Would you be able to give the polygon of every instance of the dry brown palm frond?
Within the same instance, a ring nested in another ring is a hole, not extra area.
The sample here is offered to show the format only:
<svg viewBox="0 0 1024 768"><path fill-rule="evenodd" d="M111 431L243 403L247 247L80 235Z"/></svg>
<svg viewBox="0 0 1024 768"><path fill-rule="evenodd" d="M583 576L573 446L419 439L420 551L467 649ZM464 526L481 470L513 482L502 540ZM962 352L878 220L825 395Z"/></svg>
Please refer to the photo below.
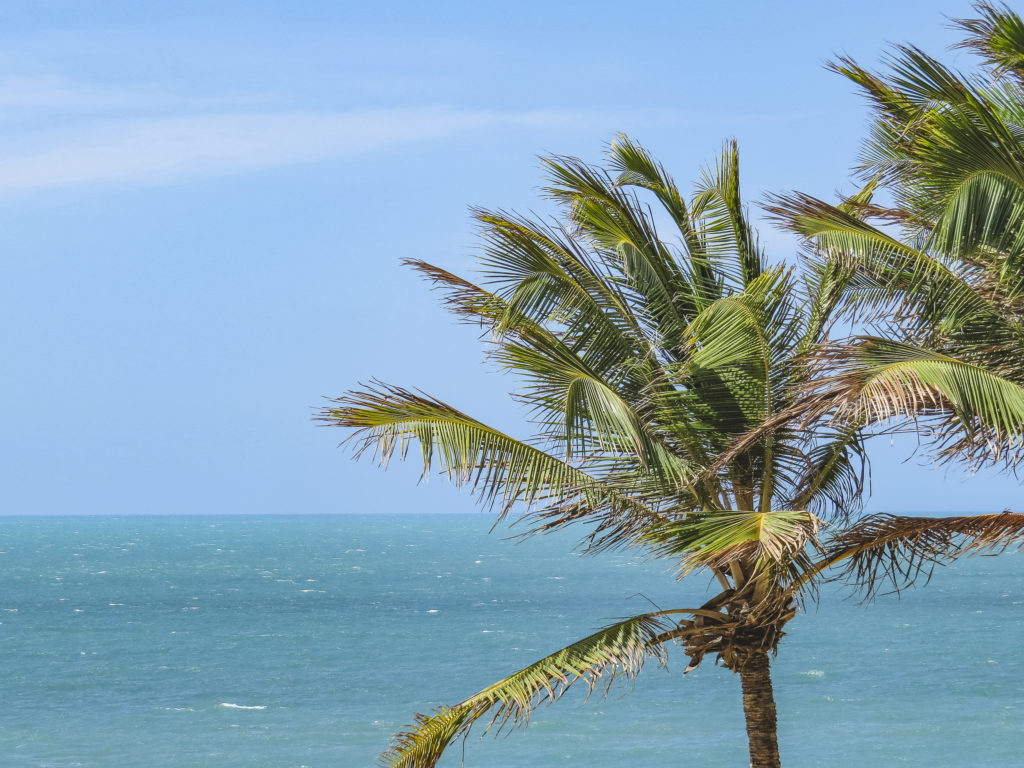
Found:
<svg viewBox="0 0 1024 768"><path fill-rule="evenodd" d="M505 312L505 304L498 297L482 288L444 269L418 259L403 259L402 264L413 268L445 294L441 304L467 323L489 326L498 323Z"/></svg>
<svg viewBox="0 0 1024 768"><path fill-rule="evenodd" d="M831 565L846 561L838 578L846 580L869 597L875 596L884 585L889 585L897 592L912 585L923 575L927 581L936 567L968 554L998 554L1024 541L1024 514L1005 512L996 514L946 517L909 517L890 515L873 515L844 530L829 542L825 563Z"/></svg>

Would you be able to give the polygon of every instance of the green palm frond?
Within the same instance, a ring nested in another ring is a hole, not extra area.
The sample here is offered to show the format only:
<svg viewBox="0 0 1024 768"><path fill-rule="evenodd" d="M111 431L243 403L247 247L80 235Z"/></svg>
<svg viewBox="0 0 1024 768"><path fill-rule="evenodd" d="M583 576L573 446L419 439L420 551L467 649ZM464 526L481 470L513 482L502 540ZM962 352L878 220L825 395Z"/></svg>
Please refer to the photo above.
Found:
<svg viewBox="0 0 1024 768"><path fill-rule="evenodd" d="M605 376L616 376L618 388L639 389L646 385L647 378L660 372L660 367L647 356L640 365L633 362L641 352L630 347L614 328L591 321L589 312L571 321L587 327L587 335L575 334L563 323L556 333L543 322L524 314L497 295L447 271L419 260L410 259L403 262L421 273L444 294L443 305L466 322L482 326L492 332L493 356L514 370L535 358L561 369L568 368L581 375L603 382ZM529 378L537 374L536 370L527 366L523 371ZM631 362L623 366L623 359Z"/></svg>
<svg viewBox="0 0 1024 768"><path fill-rule="evenodd" d="M804 353L821 343L830 335L833 325L841 320L844 316L848 317L854 314L853 308L848 306L850 294L855 290L868 287L867 280L858 284L856 272L838 259L813 260L804 259L805 271L804 278L808 308L805 329L799 345L799 353Z"/></svg>
<svg viewBox="0 0 1024 768"><path fill-rule="evenodd" d="M738 147L735 140L727 143L714 167L704 170L691 207L694 218L699 222L698 233L703 245L703 250L722 272L738 282L742 286L746 286L758 277L764 269L763 255L755 233L749 222L740 196Z"/></svg>
<svg viewBox="0 0 1024 768"><path fill-rule="evenodd" d="M860 87L877 117L870 130L871 139L867 142L861 154L862 162L861 171L867 176L875 178L882 182L889 182L906 170L907 163L900 151L906 142L907 130L899 127L916 125L922 118L921 105L916 103L907 95L902 93L883 78L862 67L849 57L839 57L836 61L828 63L828 68L852 81Z"/></svg>
<svg viewBox="0 0 1024 768"><path fill-rule="evenodd" d="M837 260L846 270L864 272L883 290L876 293L873 301L861 302L861 306L889 311L894 298L911 301L919 323L930 323L947 330L959 328L968 323L981 321L1004 336L1016 336L1016 329L1007 326L1006 318L960 274L927 253L904 242L846 211L807 195L796 194L771 197L767 209L782 226L813 242L831 260Z"/></svg>
<svg viewBox="0 0 1024 768"><path fill-rule="evenodd" d="M634 409L600 373L590 367L590 355L568 348L563 339L529 319L521 317L514 322L504 323L510 312L507 304L498 297L442 269L417 260L408 260L407 264L418 270L446 292L444 303L458 315L498 331L499 326L506 325L501 332L504 337L494 354L497 359L524 374L524 380L534 384L519 396L538 411L546 411L556 420L545 433L549 438L555 435L571 457L573 452L584 453L595 447L616 450L620 448L633 452L641 462L671 482L684 483L687 472L685 462L675 456L650 432Z"/></svg>
<svg viewBox="0 0 1024 768"><path fill-rule="evenodd" d="M533 663L452 707L442 707L429 716L417 715L415 723L407 730L396 735L392 746L380 759L381 765L391 768L433 768L448 745L455 739L466 735L473 724L486 714L492 713L489 728L524 724L529 721L531 712L543 703L555 701L579 680L592 691L602 678L609 684L616 675L635 677L649 657L663 664L667 661L664 644L677 634L678 626L669 616L692 611L676 610L639 615L609 626Z"/></svg>
<svg viewBox="0 0 1024 768"><path fill-rule="evenodd" d="M873 138L869 143L871 184L885 186L897 205L891 212L875 206L829 205L804 194L773 198L769 212L812 244L822 271L838 263L856 276L843 290L845 303L862 320L882 322L877 332L901 340L903 347L869 339L823 357L837 367L815 386L852 386L842 397L855 396L854 418L877 420L895 416L927 419L929 441L941 458L959 457L973 463L1002 459L1016 463L1022 434L1020 389L1024 382L1024 131L1024 92L1018 70L1024 21L1007 7L982 3L975 6L980 18L956 22L968 34L962 46L980 53L988 65L979 76L964 76L912 46L896 47L885 74L873 74L845 57L832 67L858 84L876 111ZM873 227L871 218L902 227L902 239L889 226Z"/></svg>
<svg viewBox="0 0 1024 768"><path fill-rule="evenodd" d="M640 539L659 556L679 558L681 577L701 566L714 570L729 569L732 564L740 565L746 578L752 579L762 573L770 573L781 579L792 580L812 566L807 549L817 535L818 521L814 516L803 510L791 511L773 510L769 512L741 511L711 511L691 514L682 520L651 526Z"/></svg>
<svg viewBox="0 0 1024 768"><path fill-rule="evenodd" d="M559 340L537 336L505 343L494 355L497 359L523 377L524 386L518 396L538 413L556 421L557 433L569 456L594 450L631 452L646 462L653 457L652 437L633 407L620 392L616 382L606 380L600 373L589 366L587 361L567 348Z"/></svg>
<svg viewBox="0 0 1024 768"><path fill-rule="evenodd" d="M873 515L862 520L842 531L828 542L823 563L830 565L845 564L838 578L843 578L870 597L889 584L896 592L913 585L922 574L929 579L935 566L945 564L961 556L972 554L997 554L1024 541L1024 515L1007 512L997 514L945 517L907 517L891 515Z"/></svg>
<svg viewBox="0 0 1024 768"><path fill-rule="evenodd" d="M775 268L764 272L748 284L745 290L714 302L697 317L688 330L688 337L693 349L688 363L682 369L698 408L691 406L692 411L699 414L716 440L713 454L726 450L730 440L755 428L786 404L800 369L795 359L807 323L795 303L795 286L787 269ZM760 485L761 511L771 510L775 486L786 479L784 462L795 446L780 441L781 433L762 440L746 455L743 467L733 464L733 483ZM737 500L737 506L749 506L748 502Z"/></svg>
<svg viewBox="0 0 1024 768"><path fill-rule="evenodd" d="M329 425L354 429L352 436L357 456L370 450L383 466L395 455L404 460L414 443L419 443L425 475L435 466L459 484L471 486L487 504L497 504L505 516L519 503L544 515L548 529L582 519L596 525L606 538L605 545L620 543L652 520L664 520L658 509L591 475L584 470L492 428L435 399L400 388L379 383L364 390L350 392L321 411L320 420Z"/></svg>
<svg viewBox="0 0 1024 768"><path fill-rule="evenodd" d="M685 199L672 178L661 163L655 160L648 151L624 135L620 135L611 143L608 153L609 167L618 174L614 179L616 186L634 186L643 188L652 192L670 215L679 229L684 241L689 244L693 242L692 222Z"/></svg>
<svg viewBox="0 0 1024 768"><path fill-rule="evenodd" d="M642 188L652 192L670 216L678 229L680 238L686 250L689 269L680 264L682 271L691 273L690 284L693 290L694 310L699 311L708 303L723 295L723 277L705 251L705 242L696 228L700 225L691 215L687 204L674 181L661 164L652 157L649 152L625 136L620 135L613 141L608 154L610 167L619 174L614 179L618 186Z"/></svg>
<svg viewBox="0 0 1024 768"><path fill-rule="evenodd" d="M489 288L509 306L506 318L497 329L502 330L517 317L524 316L542 326L554 321L566 326L565 335L576 347L589 348L594 337L600 337L604 346L611 345L611 351L621 356L650 354L649 332L618 286L601 267L595 257L565 231L502 212L493 212L477 209L474 214L480 224L485 246L481 262L485 287Z"/></svg>
<svg viewBox="0 0 1024 768"><path fill-rule="evenodd" d="M711 452L716 453L725 447L730 439L753 428L775 410L780 390L784 386L795 343L801 329L797 314L788 297L792 292L787 273L778 269L763 274L751 282L746 291L723 298L709 305L687 329L687 340L691 349L688 362L680 370L678 381L685 382L685 394L674 393L667 396L666 408L685 409L700 417L712 441Z"/></svg>
<svg viewBox="0 0 1024 768"><path fill-rule="evenodd" d="M685 371L730 369L741 368L747 370L767 388L771 387L771 378L781 361L787 361L792 356L796 342L803 330L802 321L794 305L795 293L790 270L779 267L764 272L749 283L743 292L732 294L713 303L697 317L687 330L687 339L692 349Z"/></svg>
<svg viewBox="0 0 1024 768"><path fill-rule="evenodd" d="M859 84L875 107L877 117L868 151L877 166L871 170L886 179L900 207L908 212L907 221L920 221L919 232L928 236L930 245L945 254L968 255L981 247L1001 252L1018 270L1024 254L1024 137L1019 120L1022 98L1016 65L1023 21L1008 9L979 5L982 18L957 22L969 35L962 45L980 52L989 64L989 81L956 73L914 47L897 47L886 76L872 75L845 58L834 68ZM997 82L1005 72L1016 73L1014 82Z"/></svg>
<svg viewBox="0 0 1024 768"><path fill-rule="evenodd" d="M986 369L931 350L884 339L864 337L854 344L832 348L821 354L833 372L833 377L820 380L816 406L812 397L803 406L834 408L841 417L852 422L878 423L894 418L912 418L937 415L952 418L960 429L995 448L1001 445L1017 445L1024 436L1024 388Z"/></svg>
<svg viewBox="0 0 1024 768"><path fill-rule="evenodd" d="M671 340L677 338L696 309L693 290L676 256L659 235L650 215L629 190L618 185L608 172L588 165L577 158L554 156L544 160L551 182L546 189L549 195L565 204L570 212L572 222L581 238L600 251L604 266L618 276L633 292L661 338Z"/></svg>
<svg viewBox="0 0 1024 768"><path fill-rule="evenodd" d="M823 347L815 352L810 377L802 384L801 395L722 450L705 472L717 472L781 429L796 428L805 435L814 433L813 424L832 422L838 431L852 430L851 435L865 427L913 425L928 438L937 459L978 465L999 460L1015 466L1024 456L1024 386L983 367L929 349L877 337L859 337L846 344ZM831 448L821 441L810 453L821 474L809 483L821 500L830 499L828 474L838 467L827 460L829 450L840 449L844 459L864 458L857 442L844 446L842 439ZM848 476L845 482L856 488L861 481ZM814 504L813 497L801 497L807 507ZM857 461L842 471L852 471Z"/></svg>

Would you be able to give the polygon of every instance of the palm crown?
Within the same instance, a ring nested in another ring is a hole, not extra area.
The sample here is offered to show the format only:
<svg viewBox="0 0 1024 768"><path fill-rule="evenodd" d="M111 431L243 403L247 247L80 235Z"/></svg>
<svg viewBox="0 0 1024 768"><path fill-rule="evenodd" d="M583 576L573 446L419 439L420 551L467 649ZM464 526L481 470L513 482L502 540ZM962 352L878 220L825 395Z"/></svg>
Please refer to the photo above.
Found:
<svg viewBox="0 0 1024 768"><path fill-rule="evenodd" d="M729 144L716 167L704 174L691 201L686 202L669 176L643 149L621 136L610 148L606 170L564 156L545 160L551 183L546 189L566 213L562 221L544 224L500 212L476 211L485 242L480 287L421 261L408 262L445 291L444 303L462 318L485 327L492 357L523 378L515 396L527 407L538 433L528 441L512 439L430 397L379 384L347 395L325 417L359 430L363 448L373 448L383 460L419 440L426 469L436 464L457 481L470 484L504 513L524 501L537 531L584 519L597 525L591 538L593 547L648 541L651 526L681 521L699 513L727 510L767 513L781 508L847 512L860 496L857 435L825 427L779 432L724 462L717 461L734 440L788 406L795 383L807 373L799 356L824 338L838 294L828 276L804 284L786 267L767 265L740 203L736 147ZM653 213L637 197L638 188L652 191L675 228L674 242L658 236Z"/></svg>
<svg viewBox="0 0 1024 768"><path fill-rule="evenodd" d="M371 451L383 463L419 444L425 473L436 468L475 490L484 502L525 518L532 533L585 522L589 549L633 545L675 563L681 575L701 567L715 574L722 591L700 606L647 613L612 625L529 666L457 705L419 717L382 758L391 767L434 766L446 746L489 711L498 724L527 719L532 708L580 680L592 686L602 674L636 673L647 657L663 660L667 643L680 642L694 667L709 653L741 676L752 766L778 766L769 661L801 596L833 564L847 559L850 572L870 585L887 576L898 587L935 560L1008 540L1022 528L1018 516L987 516L946 524L939 538L931 527L896 518L870 518L822 541L819 523L845 520L858 509L863 483L862 418L835 418L834 408L803 413L799 424L788 417L814 382L813 354L827 342L831 322L850 284L850 269L828 263L803 275L766 261L740 200L736 146L730 143L687 200L647 151L622 136L611 145L604 168L566 157L547 158L548 193L562 212L560 220L544 223L502 212L476 211L484 242L479 285L422 262L409 262L443 291L444 304L465 321L481 325L493 359L521 377L520 398L537 432L528 440L515 439L429 396L379 383L347 394L323 410L324 421L353 429L358 452Z"/></svg>

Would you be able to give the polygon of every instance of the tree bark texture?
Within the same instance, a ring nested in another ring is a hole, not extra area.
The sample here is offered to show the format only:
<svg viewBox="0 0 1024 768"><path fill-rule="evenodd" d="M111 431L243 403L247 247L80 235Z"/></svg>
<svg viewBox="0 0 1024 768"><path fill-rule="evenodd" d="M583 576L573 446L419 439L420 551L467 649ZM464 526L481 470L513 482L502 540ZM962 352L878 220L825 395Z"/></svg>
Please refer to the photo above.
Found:
<svg viewBox="0 0 1024 768"><path fill-rule="evenodd" d="M739 670L742 688L743 703L749 746L751 768L781 768L777 741L777 716L771 680L768 654L763 652L752 653Z"/></svg>

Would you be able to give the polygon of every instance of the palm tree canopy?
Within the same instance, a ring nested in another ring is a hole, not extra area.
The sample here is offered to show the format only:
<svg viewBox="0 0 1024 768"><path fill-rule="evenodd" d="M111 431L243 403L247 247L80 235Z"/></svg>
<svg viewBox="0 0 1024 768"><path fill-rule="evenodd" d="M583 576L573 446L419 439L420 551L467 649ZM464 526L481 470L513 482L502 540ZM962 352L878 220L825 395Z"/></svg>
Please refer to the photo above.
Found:
<svg viewBox="0 0 1024 768"><path fill-rule="evenodd" d="M664 610L624 619L550 654L453 706L418 716L381 759L390 768L433 768L447 746L488 714L497 729L528 721L531 710L582 680L591 690L602 679L637 674L647 658L663 663L667 642L682 644L693 668L709 653L741 675L752 765L776 767L778 755L768 662L800 601L835 564L869 593L882 582L901 589L929 566L963 554L1009 545L1024 537L1024 516L1006 514L995 521L868 517L822 538L821 523L844 524L859 510L866 476L862 426L894 414L954 411L964 422L984 416L980 430L1014 431L1000 404L1018 396L1016 384L980 365L902 340L879 340L841 348L831 343L832 325L859 295L864 307L890 286L872 283L852 259L814 259L803 272L768 262L741 203L736 145L730 143L687 198L644 148L619 136L601 166L562 156L546 158L547 194L561 214L548 222L501 211L475 210L483 242L479 279L471 281L419 260L407 262L441 291L442 303L462 321L480 326L490 357L521 380L515 393L535 430L526 438L515 437L426 394L378 382L348 393L322 409L323 422L349 429L356 454L371 453L382 465L415 451L426 475L437 470L474 492L484 505L524 520L529 534L585 523L589 550L630 545L673 564L681 576L700 568L712 572L723 590L699 607ZM884 237L863 220L871 189L820 215L839 217L856 237ZM926 258L891 239L869 253L880 259ZM971 410L980 396L996 403L990 411ZM963 301L976 300L968 280ZM822 225L815 238L832 233Z"/></svg>
<svg viewBox="0 0 1024 768"><path fill-rule="evenodd" d="M709 652L736 670L753 654L773 652L783 624L795 614L796 591L814 578L819 519L844 519L859 508L864 479L864 453L858 429L821 419L796 430L784 426L720 460L737 439L788 409L810 371L805 356L826 340L846 276L839 272L804 275L766 260L740 198L738 153L733 142L701 176L691 196L684 196L664 168L636 143L619 136L600 166L562 155L544 159L548 194L561 216L545 222L502 211L475 210L483 242L479 278L473 282L421 261L407 262L440 290L444 306L482 330L490 358L520 378L516 393L535 430L527 438L514 437L425 394L377 382L335 400L320 414L325 423L350 428L356 453L371 452L382 464L415 450L425 473L439 471L476 492L483 504L525 519L533 534L584 522L590 550L628 544L675 563L681 576L697 568L710 569L725 591L702 606L631 617L562 649L457 705L419 718L384 757L387 766L433 766L444 747L489 711L497 724L523 722L531 709L582 678L592 687L601 674L635 674L645 657L662 659L666 642L679 640L695 665Z"/></svg>
<svg viewBox="0 0 1024 768"><path fill-rule="evenodd" d="M502 433L430 396L379 383L349 393L323 410L325 422L355 429L356 450L373 452L382 463L418 444L425 473L437 469L474 489L503 516L517 509L525 513L536 532L583 520L594 525L592 546L651 545L650 530L675 531L671 524L685 521L691 538L695 519L726 525L710 513L725 511L768 513L786 509L807 510L821 517L848 515L860 500L862 455L858 434L819 423L797 432L781 429L718 466L715 461L736 439L789 407L796 384L808 374L802 356L825 339L839 294L830 276L805 281L791 269L767 263L739 196L736 145L728 144L716 164L705 172L687 200L667 173L644 149L622 136L611 145L604 167L567 157L546 157L547 193L561 211L561 218L543 223L505 212L475 211L483 241L480 277L475 283L423 262L408 262L442 291L444 305L465 321L481 325L491 358L521 378L515 396L525 407L536 432L525 440ZM708 550L706 542L675 552L687 564ZM639 194L650 194L659 206L657 214Z"/></svg>

